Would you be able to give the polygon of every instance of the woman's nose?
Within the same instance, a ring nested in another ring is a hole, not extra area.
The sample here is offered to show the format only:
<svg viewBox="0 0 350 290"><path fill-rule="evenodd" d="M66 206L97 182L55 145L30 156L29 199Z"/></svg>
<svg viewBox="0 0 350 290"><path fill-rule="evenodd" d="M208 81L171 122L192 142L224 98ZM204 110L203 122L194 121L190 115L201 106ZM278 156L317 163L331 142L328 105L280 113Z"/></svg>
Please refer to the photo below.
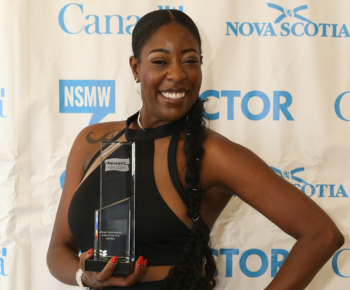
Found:
<svg viewBox="0 0 350 290"><path fill-rule="evenodd" d="M170 66L168 71L167 74L167 80L175 82L179 82L186 78L187 76L185 72L179 63L175 63Z"/></svg>

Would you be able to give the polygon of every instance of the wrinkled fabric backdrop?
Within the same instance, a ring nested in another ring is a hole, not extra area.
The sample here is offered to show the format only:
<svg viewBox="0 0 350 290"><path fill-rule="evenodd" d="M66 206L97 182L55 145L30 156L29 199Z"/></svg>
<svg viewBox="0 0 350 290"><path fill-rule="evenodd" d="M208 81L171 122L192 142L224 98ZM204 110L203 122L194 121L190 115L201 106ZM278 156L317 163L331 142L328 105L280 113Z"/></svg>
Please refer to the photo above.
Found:
<svg viewBox="0 0 350 290"><path fill-rule="evenodd" d="M322 269L307 289L348 290L350 283L350 147L350 75L350 2L346 0L302 0L240 1L220 0L214 1L98 0L82 0L74 2L67 0L0 0L0 252L0 290L49 289L74 289L52 278L46 265L46 254L62 189L67 156L77 133L89 124L125 119L139 109L141 102L136 92L128 62L131 52L131 35L134 25L144 14L157 9L179 9L191 16L199 28L203 42L203 82L200 97L209 99L206 106L210 127L233 141L248 147L264 160L278 175L292 183L319 205L333 218L346 238L346 243ZM263 216L238 198L234 196L218 220L212 233L213 254L217 257L219 289L264 289L277 272L295 241Z"/></svg>

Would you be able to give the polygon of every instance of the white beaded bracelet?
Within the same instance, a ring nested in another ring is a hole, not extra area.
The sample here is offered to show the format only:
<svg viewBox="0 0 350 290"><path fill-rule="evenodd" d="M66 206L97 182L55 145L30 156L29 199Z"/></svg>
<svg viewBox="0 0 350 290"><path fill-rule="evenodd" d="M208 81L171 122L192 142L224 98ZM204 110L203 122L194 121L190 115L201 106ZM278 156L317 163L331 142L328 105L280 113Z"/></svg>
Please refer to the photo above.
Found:
<svg viewBox="0 0 350 290"><path fill-rule="evenodd" d="M83 273L84 273L82 269L80 269L80 267L76 273L76 281L80 288L82 288L86 290L89 290L89 287L85 287L82 282L82 277Z"/></svg>

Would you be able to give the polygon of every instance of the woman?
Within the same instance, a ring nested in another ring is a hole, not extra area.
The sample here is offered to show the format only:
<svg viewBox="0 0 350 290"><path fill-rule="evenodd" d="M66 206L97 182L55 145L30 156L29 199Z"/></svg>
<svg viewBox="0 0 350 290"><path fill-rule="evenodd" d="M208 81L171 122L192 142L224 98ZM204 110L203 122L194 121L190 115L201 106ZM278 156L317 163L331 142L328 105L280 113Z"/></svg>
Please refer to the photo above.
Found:
<svg viewBox="0 0 350 290"><path fill-rule="evenodd" d="M217 285L213 275L216 268L209 244L209 234L217 218L234 193L259 211L284 231L298 240L277 275L266 289L304 289L323 265L343 243L343 237L329 217L310 199L293 186L275 174L262 160L245 148L206 128L203 119L203 104L198 96L201 84L201 42L198 29L190 18L182 12L174 10L161 10L149 13L140 19L133 32L132 44L134 56L130 57L130 65L136 83L141 83L140 88L143 105L140 111L125 122L113 122L93 125L83 129L75 141L68 159L65 182L47 258L49 269L56 278L67 284L76 285L75 273L84 285L95 288L110 287L116 289L127 286L133 289L212 289ZM112 259L101 273L82 271L85 258L92 258L94 210L99 207L98 197L99 175L97 155L99 144L87 142L89 132L102 136L114 130L120 132L113 140L127 140L136 142L137 168L141 168L137 176L136 191L138 203L136 207L136 248L138 260L133 274L126 277L115 277L111 275L117 263L117 256ZM79 248L83 252L79 258Z"/></svg>

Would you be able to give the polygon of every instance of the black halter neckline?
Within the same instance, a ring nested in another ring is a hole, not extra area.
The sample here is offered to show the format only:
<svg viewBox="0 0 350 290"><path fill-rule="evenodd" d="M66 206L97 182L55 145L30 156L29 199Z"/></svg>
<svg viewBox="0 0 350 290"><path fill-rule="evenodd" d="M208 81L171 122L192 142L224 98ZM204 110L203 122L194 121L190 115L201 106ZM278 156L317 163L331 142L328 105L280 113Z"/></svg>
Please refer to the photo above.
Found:
<svg viewBox="0 0 350 290"><path fill-rule="evenodd" d="M187 115L180 119L176 121L159 126L158 127L149 129L147 128L143 130L142 129L136 130L130 129L129 126L137 119L139 112L138 112L133 115L127 119L125 131L125 136L127 140L132 141L139 141L157 139L163 138L174 134L184 129L186 125L186 121Z"/></svg>

